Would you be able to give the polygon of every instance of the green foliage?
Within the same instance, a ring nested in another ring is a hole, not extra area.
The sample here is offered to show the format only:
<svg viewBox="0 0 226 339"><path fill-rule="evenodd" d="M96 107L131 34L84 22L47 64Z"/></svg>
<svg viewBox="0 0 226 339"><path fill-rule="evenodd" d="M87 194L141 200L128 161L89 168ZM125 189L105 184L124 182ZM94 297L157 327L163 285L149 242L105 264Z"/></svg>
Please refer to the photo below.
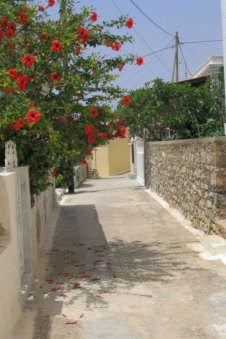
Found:
<svg viewBox="0 0 226 339"><path fill-rule="evenodd" d="M0 42L0 165L4 164L4 143L9 140L13 140L17 145L19 165L29 165L32 198L49 186L49 176L55 167L58 175L62 174L57 180L58 184L69 185L73 171L73 166L81 161L85 156L85 150L90 146L94 147L105 142L99 135L100 132L108 132L115 119L109 106L111 101L121 97L123 92L120 88L114 86L114 80L119 76L112 72L122 64L131 63L135 60L133 55L115 56L107 58L95 50L99 47L106 47L107 42L119 41L121 45L127 42L131 42L131 36L112 33L116 29L125 26L126 16L101 24L90 21L91 9L84 7L80 13L78 9L78 2L71 0L57 0L60 4L60 20L53 20L49 18L46 11L39 11L36 6L32 6L33 1L18 1L0 2L0 9L1 17L16 24L16 33L8 39L6 31L8 27L3 28L3 37ZM17 78L11 79L8 74L9 69L16 69L17 75L23 75L29 78L26 88L22 90L18 87ZM84 131L86 124L95 126L95 141L89 146L88 138ZM40 113L38 121L30 123L26 120L26 114L31 107ZM77 32L81 27L85 27L90 38L86 41L82 41ZM27 54L34 56L35 60L31 67L24 65L22 58ZM51 46L55 40L62 42L62 50L54 51ZM22 10L27 17L27 23L19 22L18 14ZM10 129L21 117L26 124L22 127ZM94 120L90 115L90 107L98 108L98 115ZM58 73L60 81L50 81L53 73ZM8 94L9 89L14 91ZM28 5L28 9L22 7Z"/></svg>
<svg viewBox="0 0 226 339"><path fill-rule="evenodd" d="M154 80L152 88L148 82L145 87L131 92L131 104L124 108L120 103L118 106L118 112L122 118L126 118L126 123L130 130L130 136L137 136L151 140L183 139L192 138L197 138L210 136L223 135L223 125L225 118L224 93L224 87L223 70L221 70L218 76L208 79L204 85L197 87L192 87L190 83L175 84L165 83L160 79Z"/></svg>

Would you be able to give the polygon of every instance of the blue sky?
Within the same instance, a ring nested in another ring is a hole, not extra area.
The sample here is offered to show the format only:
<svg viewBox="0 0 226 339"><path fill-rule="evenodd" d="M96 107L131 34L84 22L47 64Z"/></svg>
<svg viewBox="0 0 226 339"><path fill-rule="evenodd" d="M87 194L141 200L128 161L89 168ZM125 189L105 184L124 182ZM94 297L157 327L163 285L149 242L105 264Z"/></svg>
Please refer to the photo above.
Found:
<svg viewBox="0 0 226 339"><path fill-rule="evenodd" d="M173 45L175 41L173 37L178 30L180 42L222 39L221 8L221 0L133 0L149 17L170 34L163 32L151 22L132 4L131 0L81 0L77 6L78 8L84 5L94 7L98 15L99 24L103 20L117 18L122 13L133 18L135 23L134 28L129 30L126 28L123 32L133 35L134 39L133 44L124 45L121 53L126 53L130 52L142 56L165 47ZM154 55L144 58L144 64L141 66L134 65L125 67L121 73L117 83L129 90L142 87L144 83L152 80L158 77L166 81L171 81L174 56L174 48L170 48ZM191 73L205 61L210 55L222 55L222 42L206 43L186 44L181 46L188 68ZM185 80L185 62L179 49L179 80ZM53 6L48 12L55 17L57 10L57 6ZM111 53L109 47L105 54ZM47 2L43 0L38 3L42 4Z"/></svg>

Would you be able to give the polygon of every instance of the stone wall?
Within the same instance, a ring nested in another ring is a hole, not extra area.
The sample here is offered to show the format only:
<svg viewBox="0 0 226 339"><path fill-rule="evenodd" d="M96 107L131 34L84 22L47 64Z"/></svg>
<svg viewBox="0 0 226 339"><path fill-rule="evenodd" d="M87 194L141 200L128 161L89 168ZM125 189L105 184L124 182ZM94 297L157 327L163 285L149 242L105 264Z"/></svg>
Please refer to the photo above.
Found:
<svg viewBox="0 0 226 339"><path fill-rule="evenodd" d="M145 180L146 186L155 192L165 200L173 207L177 209L187 218L192 221L194 227L200 229L209 234L218 234L226 238L226 136L222 137L218 137L161 142L147 142L145 145Z"/></svg>

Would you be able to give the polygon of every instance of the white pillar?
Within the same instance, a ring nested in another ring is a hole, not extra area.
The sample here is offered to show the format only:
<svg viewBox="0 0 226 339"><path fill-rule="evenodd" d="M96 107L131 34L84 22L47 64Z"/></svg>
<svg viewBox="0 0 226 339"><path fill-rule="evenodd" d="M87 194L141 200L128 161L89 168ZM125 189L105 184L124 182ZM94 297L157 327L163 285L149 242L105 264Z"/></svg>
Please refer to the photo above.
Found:
<svg viewBox="0 0 226 339"><path fill-rule="evenodd" d="M225 108L226 106L226 0L221 0L222 19L222 23L223 39L223 47L224 65L224 73L225 91ZM224 128L224 132L226 136L226 119L225 117Z"/></svg>

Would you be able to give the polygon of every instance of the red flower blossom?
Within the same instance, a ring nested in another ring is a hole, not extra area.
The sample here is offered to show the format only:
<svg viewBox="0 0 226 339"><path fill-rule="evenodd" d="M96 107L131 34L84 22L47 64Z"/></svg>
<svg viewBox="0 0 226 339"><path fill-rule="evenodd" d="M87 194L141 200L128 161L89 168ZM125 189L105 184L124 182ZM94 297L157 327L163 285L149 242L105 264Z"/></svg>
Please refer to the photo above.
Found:
<svg viewBox="0 0 226 339"><path fill-rule="evenodd" d="M15 129L15 130L19 130L19 129L24 127L25 123L25 120L24 122L23 118L20 117L15 123L14 125Z"/></svg>
<svg viewBox="0 0 226 339"><path fill-rule="evenodd" d="M139 66L143 64L143 62L144 62L142 57L138 57L136 61L137 61L137 65L139 65Z"/></svg>
<svg viewBox="0 0 226 339"><path fill-rule="evenodd" d="M47 42L49 41L48 37L48 33L42 33L40 36L40 40L43 41L43 40Z"/></svg>
<svg viewBox="0 0 226 339"><path fill-rule="evenodd" d="M83 40L83 42L87 42L89 40L90 36L89 37L88 33L84 27L81 27L76 31L79 37L79 39Z"/></svg>
<svg viewBox="0 0 226 339"><path fill-rule="evenodd" d="M122 100L123 105L127 105L126 106L130 104L131 100L132 99L128 96L124 96L123 101Z"/></svg>
<svg viewBox="0 0 226 339"><path fill-rule="evenodd" d="M54 40L52 43L52 44L51 48L53 52L57 52L57 51L61 52L62 50L62 43L60 41Z"/></svg>
<svg viewBox="0 0 226 339"><path fill-rule="evenodd" d="M44 7L40 5L37 5L37 6L40 11L44 11Z"/></svg>
<svg viewBox="0 0 226 339"><path fill-rule="evenodd" d="M17 32L12 29L8 29L6 32L6 37L9 38L13 37L16 33Z"/></svg>
<svg viewBox="0 0 226 339"><path fill-rule="evenodd" d="M76 53L77 56L79 56L81 51L81 47L80 44L77 48Z"/></svg>
<svg viewBox="0 0 226 339"><path fill-rule="evenodd" d="M107 133L105 133L99 132L99 136L101 139L105 139L107 137Z"/></svg>
<svg viewBox="0 0 226 339"><path fill-rule="evenodd" d="M130 30L132 28L134 23L132 18L130 18L126 23L127 26Z"/></svg>
<svg viewBox="0 0 226 339"><path fill-rule="evenodd" d="M26 67L31 67L33 64L36 58L33 56L29 54L26 54L22 59L22 61Z"/></svg>
<svg viewBox="0 0 226 339"><path fill-rule="evenodd" d="M52 177L55 177L56 175L56 169L54 169L52 175Z"/></svg>
<svg viewBox="0 0 226 339"><path fill-rule="evenodd" d="M25 40L23 41L24 45L30 44L32 42L29 40Z"/></svg>
<svg viewBox="0 0 226 339"><path fill-rule="evenodd" d="M60 117L58 121L61 123L65 121L65 117Z"/></svg>
<svg viewBox="0 0 226 339"><path fill-rule="evenodd" d="M8 44L7 49L13 49L14 47L15 46L11 43L9 43L9 46Z"/></svg>
<svg viewBox="0 0 226 339"><path fill-rule="evenodd" d="M8 23L7 19L3 18L0 20L1 22L1 26L2 28L6 28L8 25Z"/></svg>
<svg viewBox="0 0 226 339"><path fill-rule="evenodd" d="M48 0L49 7L52 7L55 3L55 1L53 0Z"/></svg>
<svg viewBox="0 0 226 339"><path fill-rule="evenodd" d="M22 22L23 24L27 24L27 15L21 10L18 14L18 22Z"/></svg>
<svg viewBox="0 0 226 339"><path fill-rule="evenodd" d="M83 159L81 159L81 161L83 164L87 164L87 162Z"/></svg>
<svg viewBox="0 0 226 339"><path fill-rule="evenodd" d="M9 69L8 73L9 77L13 80L17 78L18 76L18 75L15 68L10 68L12 69Z"/></svg>
<svg viewBox="0 0 226 339"><path fill-rule="evenodd" d="M91 133L92 129L90 125L88 124L86 124L85 131L86 134L89 135Z"/></svg>
<svg viewBox="0 0 226 339"><path fill-rule="evenodd" d="M91 118L96 118L98 115L98 109L97 109L93 107L92 106L89 112L91 116Z"/></svg>
<svg viewBox="0 0 226 339"><path fill-rule="evenodd" d="M92 153L92 149L91 148L87 148L85 152L86 155L90 155Z"/></svg>
<svg viewBox="0 0 226 339"><path fill-rule="evenodd" d="M16 31L16 27L17 27L15 23L13 22L8 22L8 25L7 25L9 29L13 29L11 30Z"/></svg>
<svg viewBox="0 0 226 339"><path fill-rule="evenodd" d="M93 22L97 21L97 13L93 11L93 12L90 13L92 14L90 18Z"/></svg>
<svg viewBox="0 0 226 339"><path fill-rule="evenodd" d="M28 123L37 123L39 120L40 113L39 112L34 110L35 109L29 109L27 114L26 115L26 119L28 119Z"/></svg>
<svg viewBox="0 0 226 339"><path fill-rule="evenodd" d="M4 33L2 29L0 29L0 40L2 40L4 36Z"/></svg>
<svg viewBox="0 0 226 339"><path fill-rule="evenodd" d="M88 137L88 140L89 144L93 144L95 140L95 136L92 134L91 133Z"/></svg>
<svg viewBox="0 0 226 339"><path fill-rule="evenodd" d="M6 91L6 92L10 94L14 92L14 89L7 88Z"/></svg>
<svg viewBox="0 0 226 339"><path fill-rule="evenodd" d="M91 69L93 73L96 73L96 69L93 68Z"/></svg>
<svg viewBox="0 0 226 339"><path fill-rule="evenodd" d="M111 46L113 50L118 51L120 50L121 46L120 42L116 41L114 43L113 42Z"/></svg>
<svg viewBox="0 0 226 339"><path fill-rule="evenodd" d="M10 124L9 122L8 127L13 130L15 129L15 126L11 123Z"/></svg>
<svg viewBox="0 0 226 339"><path fill-rule="evenodd" d="M125 127L121 127L120 132L121 136L125 136L126 134L126 128Z"/></svg>
<svg viewBox="0 0 226 339"><path fill-rule="evenodd" d="M35 75L36 74L33 73L29 74L29 79L31 79L31 81L34 77Z"/></svg>
<svg viewBox="0 0 226 339"><path fill-rule="evenodd" d="M22 6L23 9L28 10L28 7L26 6Z"/></svg>
<svg viewBox="0 0 226 339"><path fill-rule="evenodd" d="M59 84L61 80L61 79L59 74L57 73L52 73L50 77L50 81L52 82L57 81Z"/></svg>
<svg viewBox="0 0 226 339"><path fill-rule="evenodd" d="M119 66L119 71L121 72L124 66L122 65Z"/></svg>
<svg viewBox="0 0 226 339"><path fill-rule="evenodd" d="M24 74L22 74L18 76L17 81L18 87L21 92L25 92L24 91L26 88L28 84L29 80L29 78L28 77L23 75Z"/></svg>

